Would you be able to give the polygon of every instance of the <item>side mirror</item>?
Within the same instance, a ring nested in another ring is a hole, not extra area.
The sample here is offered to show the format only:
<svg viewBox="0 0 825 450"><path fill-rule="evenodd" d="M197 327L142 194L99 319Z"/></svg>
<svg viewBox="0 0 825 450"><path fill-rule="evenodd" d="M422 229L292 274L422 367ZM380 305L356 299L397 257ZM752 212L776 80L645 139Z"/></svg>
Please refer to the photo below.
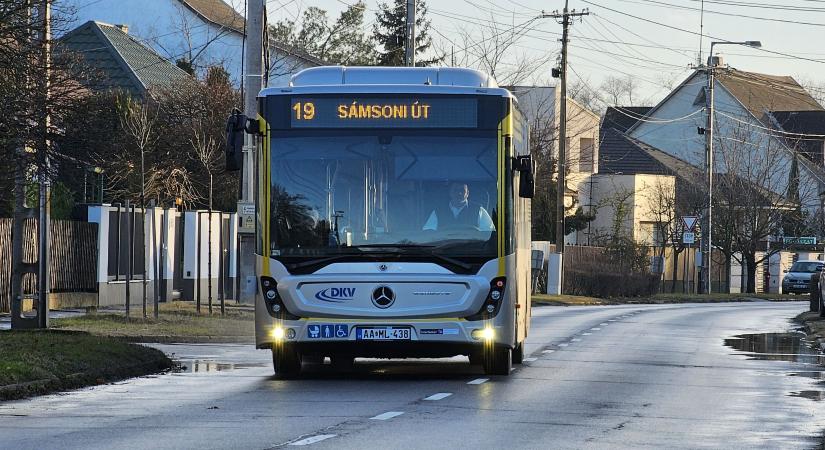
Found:
<svg viewBox="0 0 825 450"><path fill-rule="evenodd" d="M532 158L529 154L524 156L518 156L516 159L516 163L517 169L520 173L519 192L519 196L522 198L533 198L535 194L535 185L534 166Z"/></svg>
<svg viewBox="0 0 825 450"><path fill-rule="evenodd" d="M243 155L244 135L246 132L247 117L236 109L229 118L226 127L226 149L225 153L226 159L226 171L237 171L242 169L243 165Z"/></svg>

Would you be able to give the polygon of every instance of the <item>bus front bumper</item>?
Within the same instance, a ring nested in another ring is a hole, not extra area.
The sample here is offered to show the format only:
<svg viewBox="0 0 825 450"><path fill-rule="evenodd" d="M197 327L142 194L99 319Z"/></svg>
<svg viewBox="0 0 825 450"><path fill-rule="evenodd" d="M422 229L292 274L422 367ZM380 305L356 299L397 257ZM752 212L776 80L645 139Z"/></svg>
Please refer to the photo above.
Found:
<svg viewBox="0 0 825 450"><path fill-rule="evenodd" d="M343 353L365 357L445 357L464 354L483 349L485 345L504 345L512 347L513 335L505 336L506 328L496 325L495 321L467 321L463 320L433 321L360 321L325 319L310 319L290 321L274 321L258 329L257 348L270 348L274 344L290 345L305 354L326 354Z"/></svg>

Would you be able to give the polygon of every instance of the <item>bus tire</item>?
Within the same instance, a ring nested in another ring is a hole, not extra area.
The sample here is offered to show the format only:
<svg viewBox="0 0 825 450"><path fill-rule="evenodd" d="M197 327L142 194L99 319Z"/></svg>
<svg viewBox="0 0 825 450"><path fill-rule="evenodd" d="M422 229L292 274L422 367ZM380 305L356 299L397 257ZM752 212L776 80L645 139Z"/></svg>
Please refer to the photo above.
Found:
<svg viewBox="0 0 825 450"><path fill-rule="evenodd" d="M521 343L517 343L513 350L512 355L512 364L522 364L524 356L524 342L519 342Z"/></svg>
<svg viewBox="0 0 825 450"><path fill-rule="evenodd" d="M820 298L820 281L821 275L818 273L813 274L809 283L810 303L809 310L813 312L819 311Z"/></svg>
<svg viewBox="0 0 825 450"><path fill-rule="evenodd" d="M507 347L495 347L485 352L484 367L485 374L490 375L509 375L512 367L512 350Z"/></svg>
<svg viewBox="0 0 825 450"><path fill-rule="evenodd" d="M469 362L472 365L483 365L484 361L483 353L479 351L473 351L468 354Z"/></svg>
<svg viewBox="0 0 825 450"><path fill-rule="evenodd" d="M277 378L282 379L288 379L296 377L300 374L302 364L301 355L294 349L286 345L281 346L272 346L273 367Z"/></svg>

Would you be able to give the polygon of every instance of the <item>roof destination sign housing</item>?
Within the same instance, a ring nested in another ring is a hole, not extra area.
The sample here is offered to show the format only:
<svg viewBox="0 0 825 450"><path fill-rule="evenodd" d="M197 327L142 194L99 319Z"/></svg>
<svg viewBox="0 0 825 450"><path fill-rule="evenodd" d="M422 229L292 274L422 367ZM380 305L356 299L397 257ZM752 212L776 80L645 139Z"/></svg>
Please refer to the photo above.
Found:
<svg viewBox="0 0 825 450"><path fill-rule="evenodd" d="M291 127L296 128L476 128L478 124L478 100L473 98L435 98L395 97L391 98L373 97L320 97L316 98L306 97L292 97L291 102Z"/></svg>

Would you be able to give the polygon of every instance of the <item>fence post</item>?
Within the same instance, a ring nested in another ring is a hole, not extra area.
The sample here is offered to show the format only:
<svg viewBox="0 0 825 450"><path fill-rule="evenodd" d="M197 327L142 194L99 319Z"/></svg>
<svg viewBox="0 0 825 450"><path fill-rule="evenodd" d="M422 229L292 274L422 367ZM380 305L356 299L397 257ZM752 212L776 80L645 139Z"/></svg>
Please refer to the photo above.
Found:
<svg viewBox="0 0 825 450"><path fill-rule="evenodd" d="M132 220L130 200L126 199L125 204L126 215L127 241L126 251L127 257L127 271L125 289L126 304L125 315L128 320L130 313L130 286L132 278L132 243L133 239L132 226Z"/></svg>
<svg viewBox="0 0 825 450"><path fill-rule="evenodd" d="M152 200L151 205L152 214L151 217L151 238L153 275L154 280L153 287L153 298L154 308L153 315L155 319L158 319L159 313L158 314L159 300L159 263L158 259L160 255L156 233L156 210L154 200Z"/></svg>
<svg viewBox="0 0 825 450"><path fill-rule="evenodd" d="M225 309L226 273L225 254L224 247L225 243L224 238L224 227L223 225L224 215L221 211L219 221L219 296L221 316L225 316Z"/></svg>
<svg viewBox="0 0 825 450"><path fill-rule="evenodd" d="M202 238L201 231L201 211L196 211L197 226L196 247L196 275L195 279L196 285L195 287L196 291L196 310L197 314L201 314L201 242Z"/></svg>

